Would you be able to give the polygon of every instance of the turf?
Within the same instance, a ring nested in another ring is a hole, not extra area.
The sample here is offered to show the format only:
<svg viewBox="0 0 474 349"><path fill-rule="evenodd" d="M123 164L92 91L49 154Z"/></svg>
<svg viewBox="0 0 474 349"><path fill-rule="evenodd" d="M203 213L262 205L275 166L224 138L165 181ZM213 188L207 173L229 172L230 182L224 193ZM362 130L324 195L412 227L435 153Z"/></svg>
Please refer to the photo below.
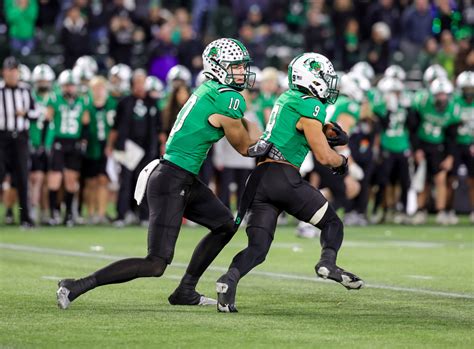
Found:
<svg viewBox="0 0 474 349"><path fill-rule="evenodd" d="M183 307L169 305L166 298L175 288L194 247L206 231L198 228L182 228L173 264L161 279L143 279L124 284L99 288L81 297L67 311L60 311L55 304L56 278L83 276L121 256L143 256L146 251L146 230L138 227L119 230L110 227L45 228L27 231L0 225L0 348L7 348L149 348L342 348L473 348L474 295L473 230L466 222L458 227L446 228L434 226L410 227L392 225L346 229L344 245L340 253L339 264L364 278L369 286L361 291L347 291L341 286L331 282L318 282L313 269L320 251L318 240L302 240L295 237L292 227L279 227L272 249L266 261L241 281L237 296L238 314L218 314L214 307ZM198 289L208 295L214 295L214 283L235 254L246 245L246 237L242 229L204 275Z"/></svg>

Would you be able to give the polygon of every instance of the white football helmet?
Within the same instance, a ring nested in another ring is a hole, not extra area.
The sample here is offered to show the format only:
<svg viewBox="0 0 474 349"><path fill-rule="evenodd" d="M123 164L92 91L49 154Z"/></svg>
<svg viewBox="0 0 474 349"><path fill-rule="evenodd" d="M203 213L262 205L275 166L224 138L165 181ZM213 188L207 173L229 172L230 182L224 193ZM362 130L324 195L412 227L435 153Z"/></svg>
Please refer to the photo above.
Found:
<svg viewBox="0 0 474 349"><path fill-rule="evenodd" d="M22 82L26 83L30 83L31 81L31 70L24 64L19 64L19 68L18 66L19 72L19 80Z"/></svg>
<svg viewBox="0 0 474 349"><path fill-rule="evenodd" d="M464 72L460 73L456 80L456 87L460 89L466 88L470 88L474 87L474 71L462 71Z"/></svg>
<svg viewBox="0 0 474 349"><path fill-rule="evenodd" d="M249 88L253 87L256 78L255 73L251 73L249 64L251 61L248 51L244 45L239 41L235 39L225 38L221 38L210 43L205 49L202 55L204 72L209 79L214 79L218 81L222 84L232 86L238 88ZM235 82L233 70L233 65L245 64L244 82L241 85Z"/></svg>
<svg viewBox="0 0 474 349"><path fill-rule="evenodd" d="M402 92L404 88L404 85L402 81L394 77L385 76L377 83L377 87L380 91L384 93L395 92Z"/></svg>
<svg viewBox="0 0 474 349"><path fill-rule="evenodd" d="M208 79L204 73L204 70L201 70L197 75L195 81L195 87L198 87L206 81L208 80Z"/></svg>
<svg viewBox="0 0 474 349"><path fill-rule="evenodd" d="M176 65L169 70L166 77L166 82L168 87L171 88L173 81L180 80L184 81L185 84L189 87L191 86L191 82L192 78L191 73L188 68L182 65Z"/></svg>
<svg viewBox="0 0 474 349"><path fill-rule="evenodd" d="M76 86L80 84L80 80L76 74L73 74L72 70L68 69L63 71L62 71L59 76L57 81L59 86L70 85L76 85Z"/></svg>
<svg viewBox="0 0 474 349"><path fill-rule="evenodd" d="M33 83L37 83L40 81L44 81L53 82L55 78L55 74L53 70L49 65L45 64L39 64L33 69L32 74L32 79Z"/></svg>
<svg viewBox="0 0 474 349"><path fill-rule="evenodd" d="M444 77L442 77L435 79L430 85L429 90L432 95L436 96L437 94L444 93L449 95L453 92L454 88L453 85L449 79Z"/></svg>
<svg viewBox="0 0 474 349"><path fill-rule="evenodd" d="M362 103L365 93L360 87L355 78L355 74L349 73L341 76L339 84L339 92L344 95L350 98L359 103Z"/></svg>
<svg viewBox="0 0 474 349"><path fill-rule="evenodd" d="M429 66L426 70L423 75L423 81L426 87L429 87L434 80L438 78L447 78L447 73L445 69L441 66L437 64L436 64Z"/></svg>
<svg viewBox="0 0 474 349"><path fill-rule="evenodd" d="M290 89L301 90L305 93L319 98L330 104L334 104L337 99L339 92L337 88L338 78L334 70L332 63L323 55L315 53L303 53L294 58L289 65L288 70L288 79Z"/></svg>
<svg viewBox="0 0 474 349"><path fill-rule="evenodd" d="M89 70L94 74L92 75L96 75L98 71L98 65L94 58L90 56L85 55L78 58L75 63L74 67L79 67L85 70Z"/></svg>
<svg viewBox="0 0 474 349"><path fill-rule="evenodd" d="M370 81L372 81L375 76L375 74L374 70L371 65L367 62L366 61L362 61L357 63L351 68L351 72L359 73L360 74Z"/></svg>
<svg viewBox="0 0 474 349"><path fill-rule="evenodd" d="M384 76L387 77L395 78L401 81L404 81L406 78L406 73L404 69L401 66L397 65L392 65L388 67L387 68L384 73Z"/></svg>
<svg viewBox="0 0 474 349"><path fill-rule="evenodd" d="M153 97L158 98L162 98L164 94L164 85L160 79L154 76L148 76L145 81L145 87L146 91L153 95Z"/></svg>
<svg viewBox="0 0 474 349"><path fill-rule="evenodd" d="M125 93L130 90L131 83L130 83L132 76L132 70L127 64L119 64L113 65L109 72L108 77L112 90L116 92Z"/></svg>

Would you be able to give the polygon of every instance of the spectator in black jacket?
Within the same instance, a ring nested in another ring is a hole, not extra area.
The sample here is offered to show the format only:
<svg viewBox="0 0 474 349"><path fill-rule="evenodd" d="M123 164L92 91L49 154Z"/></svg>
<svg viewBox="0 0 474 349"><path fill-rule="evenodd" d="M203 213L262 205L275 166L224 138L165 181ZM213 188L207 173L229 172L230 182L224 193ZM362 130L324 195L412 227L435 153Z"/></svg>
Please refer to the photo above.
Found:
<svg viewBox="0 0 474 349"><path fill-rule="evenodd" d="M368 60L374 69L375 73L379 74L383 73L388 66L390 57L390 52L389 41L391 36L391 32L389 27L386 23L382 22L376 22L372 27L372 34L367 54Z"/></svg>
<svg viewBox="0 0 474 349"><path fill-rule="evenodd" d="M91 52L89 44L89 33L86 19L82 16L79 7L73 6L68 9L61 31L61 41L64 47L65 68L72 68L76 60L81 56L90 54Z"/></svg>

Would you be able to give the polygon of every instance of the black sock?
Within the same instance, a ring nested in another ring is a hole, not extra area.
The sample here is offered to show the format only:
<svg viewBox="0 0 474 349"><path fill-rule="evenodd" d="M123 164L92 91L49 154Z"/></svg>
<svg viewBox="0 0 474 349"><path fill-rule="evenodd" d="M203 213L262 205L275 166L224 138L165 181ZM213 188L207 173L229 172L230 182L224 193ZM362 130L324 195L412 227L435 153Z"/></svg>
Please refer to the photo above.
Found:
<svg viewBox="0 0 474 349"><path fill-rule="evenodd" d="M51 217L54 218L54 211L56 210L57 206L57 201L58 191L52 190L50 190L49 193L49 204Z"/></svg>
<svg viewBox="0 0 474 349"><path fill-rule="evenodd" d="M7 208L6 212L6 216L13 216L13 210L10 206L10 208Z"/></svg>
<svg viewBox="0 0 474 349"><path fill-rule="evenodd" d="M336 263L337 253L334 249L328 248L323 248L321 254L320 262L321 261L326 261L331 263L334 264Z"/></svg>
<svg viewBox="0 0 474 349"><path fill-rule="evenodd" d="M72 204L74 196L74 194L75 193L66 191L65 196L66 212L66 216L72 214Z"/></svg>

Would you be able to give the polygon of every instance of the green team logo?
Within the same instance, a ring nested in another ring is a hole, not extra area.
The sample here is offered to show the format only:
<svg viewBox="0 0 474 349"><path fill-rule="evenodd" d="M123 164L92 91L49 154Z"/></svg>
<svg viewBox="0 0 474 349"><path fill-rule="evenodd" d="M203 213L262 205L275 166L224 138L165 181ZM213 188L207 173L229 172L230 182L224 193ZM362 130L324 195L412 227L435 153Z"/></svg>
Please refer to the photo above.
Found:
<svg viewBox="0 0 474 349"><path fill-rule="evenodd" d="M306 60L303 65L311 72L314 74L316 74L323 69L321 63L311 58L310 58Z"/></svg>
<svg viewBox="0 0 474 349"><path fill-rule="evenodd" d="M208 54L208 56L209 58L218 59L220 55L220 50L219 48L214 46L214 47L211 48Z"/></svg>

